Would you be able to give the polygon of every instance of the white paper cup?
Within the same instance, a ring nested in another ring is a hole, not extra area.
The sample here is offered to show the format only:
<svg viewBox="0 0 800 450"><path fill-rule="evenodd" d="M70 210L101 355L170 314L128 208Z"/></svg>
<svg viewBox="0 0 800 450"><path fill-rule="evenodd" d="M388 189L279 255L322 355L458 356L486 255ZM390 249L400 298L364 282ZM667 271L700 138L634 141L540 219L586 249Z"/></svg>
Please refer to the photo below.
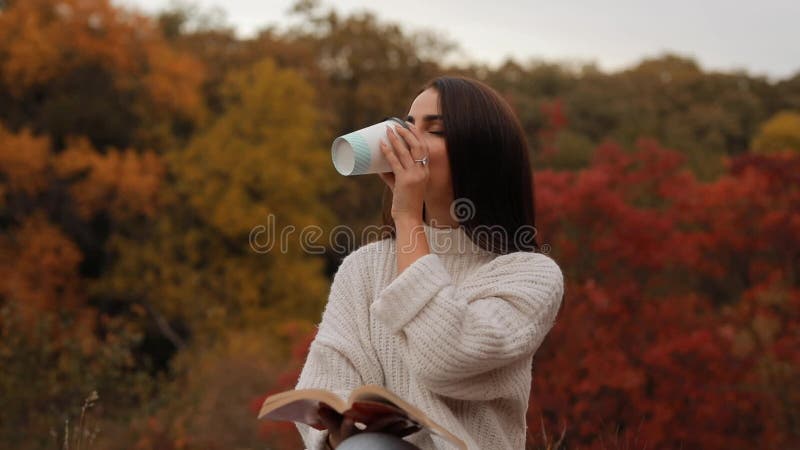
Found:
<svg viewBox="0 0 800 450"><path fill-rule="evenodd" d="M381 139L385 138L388 143L386 136L386 128L399 124L408 129L408 124L398 118L391 117L381 122L338 137L332 143L332 158L334 166L339 173L346 176L379 173L392 172L391 166L383 156L379 145Z"/></svg>

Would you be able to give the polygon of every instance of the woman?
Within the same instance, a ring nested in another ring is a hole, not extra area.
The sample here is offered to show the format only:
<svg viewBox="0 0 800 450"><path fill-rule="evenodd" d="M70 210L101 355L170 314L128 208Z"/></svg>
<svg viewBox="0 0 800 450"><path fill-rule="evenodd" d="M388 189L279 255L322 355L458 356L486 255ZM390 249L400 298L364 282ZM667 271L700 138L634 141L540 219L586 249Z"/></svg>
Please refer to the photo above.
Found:
<svg viewBox="0 0 800 450"><path fill-rule="evenodd" d="M532 357L554 323L563 295L563 272L551 258L539 252L535 236L533 187L526 140L518 120L502 97L484 83L464 77L439 77L428 83L411 104L405 127L388 130L382 150L393 171L381 175L391 194L384 217L392 236L363 246L346 257L336 273L322 320L296 387L331 389L346 398L352 389L363 384L380 384L425 411L431 418L465 441L470 449L523 449L526 435L526 412L530 395ZM333 448L360 431L350 423L333 423L334 417L325 415L330 431L319 431L302 424L296 425L309 449ZM421 449L450 448L445 440L421 431L405 438Z"/></svg>

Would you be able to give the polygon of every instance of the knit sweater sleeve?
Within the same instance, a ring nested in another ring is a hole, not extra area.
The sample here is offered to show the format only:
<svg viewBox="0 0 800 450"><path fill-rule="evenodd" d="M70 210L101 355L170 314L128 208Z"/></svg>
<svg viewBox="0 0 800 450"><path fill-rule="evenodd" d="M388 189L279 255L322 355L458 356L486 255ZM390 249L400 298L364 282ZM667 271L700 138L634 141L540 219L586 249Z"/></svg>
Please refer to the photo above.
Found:
<svg viewBox="0 0 800 450"><path fill-rule="evenodd" d="M347 398L352 390L362 384L362 378L349 359L338 351L314 340L309 349L309 353L295 389L313 388L330 390L343 399ZM295 423L307 450L320 450L325 448L325 442L328 432L318 430L308 425L301 423Z"/></svg>
<svg viewBox="0 0 800 450"><path fill-rule="evenodd" d="M368 340L367 318L368 290L369 286L366 282L368 262L364 259L368 252L358 250L345 258L334 277L329 296L317 333L309 348L309 352L295 389L314 388L331 390L345 400L354 388L366 384L383 382L380 366ZM296 425L308 450L324 449L324 441L327 436L327 431L319 431L305 424L297 423Z"/></svg>
<svg viewBox="0 0 800 450"><path fill-rule="evenodd" d="M432 253L417 259L382 290L371 307L372 313L392 331L400 336L401 353L417 379L433 392L450 397L467 400L489 400L506 394L511 381L500 371L533 355L553 325L563 296L563 275L557 264L549 257L539 253L515 252L495 257L467 280L455 285L439 256Z"/></svg>

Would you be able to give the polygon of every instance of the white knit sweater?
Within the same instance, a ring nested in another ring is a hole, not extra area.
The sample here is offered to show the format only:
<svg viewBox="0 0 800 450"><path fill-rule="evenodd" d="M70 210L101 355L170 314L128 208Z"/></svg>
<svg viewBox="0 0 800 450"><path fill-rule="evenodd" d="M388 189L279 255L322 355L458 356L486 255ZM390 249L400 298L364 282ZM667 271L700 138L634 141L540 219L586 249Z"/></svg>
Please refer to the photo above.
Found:
<svg viewBox="0 0 800 450"><path fill-rule="evenodd" d="M365 384L382 385L423 410L434 420L465 441L470 449L523 449L526 436L526 415L531 387L532 357L553 325L563 296L563 278L561 270L551 258L541 253L519 252L500 255L481 249L473 243L462 228L435 228L424 225L431 253L418 259L396 277L395 239L386 239L364 245L346 257L335 274L327 304L296 388L320 388L332 390L345 399L353 388ZM424 450L454 448L440 437L421 431L405 438ZM321 450L326 433L298 423L297 427L308 449Z"/></svg>

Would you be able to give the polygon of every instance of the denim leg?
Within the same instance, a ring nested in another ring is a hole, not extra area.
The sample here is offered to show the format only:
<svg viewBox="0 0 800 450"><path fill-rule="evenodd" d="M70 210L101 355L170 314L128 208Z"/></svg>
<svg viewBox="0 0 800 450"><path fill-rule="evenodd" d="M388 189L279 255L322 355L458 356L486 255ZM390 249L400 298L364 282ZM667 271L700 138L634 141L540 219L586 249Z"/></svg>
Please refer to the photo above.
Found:
<svg viewBox="0 0 800 450"><path fill-rule="evenodd" d="M352 436L342 442L337 446L337 450L418 450L418 448L409 442L393 435L381 433L368 432L364 432Z"/></svg>

